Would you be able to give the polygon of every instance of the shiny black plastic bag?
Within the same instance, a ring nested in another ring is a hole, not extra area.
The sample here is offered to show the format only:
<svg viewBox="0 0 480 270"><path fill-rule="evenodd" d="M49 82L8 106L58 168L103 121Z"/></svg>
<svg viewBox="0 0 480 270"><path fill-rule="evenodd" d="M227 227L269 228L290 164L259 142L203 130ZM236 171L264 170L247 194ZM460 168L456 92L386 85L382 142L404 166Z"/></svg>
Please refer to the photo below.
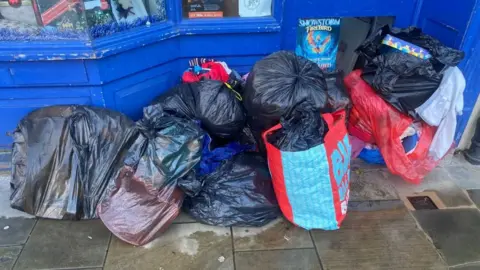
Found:
<svg viewBox="0 0 480 270"><path fill-rule="evenodd" d="M385 100L401 112L410 116L417 120L421 120L415 110L417 108L429 99L438 88L441 80L430 79L417 75L416 76L404 77L399 77L393 87L391 92L387 95L379 95ZM375 75L376 71L374 70L365 69L362 74L362 78L372 86Z"/></svg>
<svg viewBox="0 0 480 270"><path fill-rule="evenodd" d="M267 141L282 151L289 152L305 151L323 143L325 135L328 131L328 125L320 114L319 112L296 112L294 115L287 119L282 118L280 122L282 126L282 128L275 131L267 137Z"/></svg>
<svg viewBox="0 0 480 270"><path fill-rule="evenodd" d="M247 111L247 116L255 118L255 129L252 124L253 130L265 130L278 123L281 117L289 117L292 112L297 108L301 108L308 111L320 111L324 110L328 111L328 106L327 85L322 71L317 64L302 57L298 56L294 52L281 51L272 54L257 62L254 66L248 77L244 93L244 104Z"/></svg>
<svg viewBox="0 0 480 270"><path fill-rule="evenodd" d="M97 108L85 106L54 106L39 109L30 113L20 121L14 133L14 141L12 154L11 207L39 217L55 219L89 219L97 217L96 212L97 205L104 199L105 191L111 187L115 178L119 171L126 154L138 132L133 122L121 113L102 108Z"/></svg>
<svg viewBox="0 0 480 270"><path fill-rule="evenodd" d="M156 99L152 104L161 104L165 112L172 114L172 115L189 119L196 119L200 120L203 128L213 137L224 139L230 139L240 134L245 125L246 118L241 99L238 93L229 88L223 83L219 81L209 80L205 80L200 82L183 84L176 86L164 95Z"/></svg>
<svg viewBox="0 0 480 270"><path fill-rule="evenodd" d="M205 134L195 122L186 119L174 117L164 113L159 105L153 105L144 109L144 118L136 124L140 131L129 149L119 175L112 180L115 184L114 188L108 191L107 197L98 205L98 212L102 221L112 233L124 241L134 245L143 245L149 242L166 230L180 212L184 194L177 185L177 181L195 167L200 161L202 153L202 141Z"/></svg>
<svg viewBox="0 0 480 270"><path fill-rule="evenodd" d="M372 65L376 67L376 74L373 80L372 85L378 92L386 97L393 91L400 77L416 77L420 76L433 81L440 81L446 68L458 65L464 57L464 53L460 51L446 46L436 39L426 34L422 33L421 29L413 27L402 29L392 29L388 26L384 26L374 35L368 38L357 50L360 55L366 58L368 66ZM388 33L391 35L421 47L429 51L432 56L430 59L422 59L382 44L382 41Z"/></svg>
<svg viewBox="0 0 480 270"><path fill-rule="evenodd" d="M343 82L344 76L342 71L337 71L333 72L324 74L326 81L327 86L328 104L328 110L323 110L323 112L328 112L332 113L342 109L348 109L351 105L351 101L348 95Z"/></svg>
<svg viewBox="0 0 480 270"><path fill-rule="evenodd" d="M184 209L196 220L210 225L229 226L262 226L277 218L280 214L279 208L273 188L268 166L266 160L257 153L241 153L226 161L214 172L202 178L198 178L192 173L187 177L179 182L180 186L187 194L194 197L186 197L184 204Z"/></svg>

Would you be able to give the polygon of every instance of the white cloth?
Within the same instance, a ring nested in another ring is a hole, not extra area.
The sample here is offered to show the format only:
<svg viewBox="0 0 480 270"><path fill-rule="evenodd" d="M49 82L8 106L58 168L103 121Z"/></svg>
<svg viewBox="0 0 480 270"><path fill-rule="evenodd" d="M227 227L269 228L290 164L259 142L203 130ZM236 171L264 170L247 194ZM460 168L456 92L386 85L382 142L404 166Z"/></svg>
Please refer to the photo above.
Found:
<svg viewBox="0 0 480 270"><path fill-rule="evenodd" d="M426 102L416 109L416 111L425 122L432 126L439 126L434 137L429 150L430 155L437 160L441 159L449 150L454 140L454 136L457 123L456 119L457 115L461 115L464 107L463 93L466 85L465 79L460 69L456 67L451 67L446 70L440 86L436 91Z"/></svg>
<svg viewBox="0 0 480 270"><path fill-rule="evenodd" d="M272 0L239 0L239 16L242 17L256 17L271 16L272 4Z"/></svg>

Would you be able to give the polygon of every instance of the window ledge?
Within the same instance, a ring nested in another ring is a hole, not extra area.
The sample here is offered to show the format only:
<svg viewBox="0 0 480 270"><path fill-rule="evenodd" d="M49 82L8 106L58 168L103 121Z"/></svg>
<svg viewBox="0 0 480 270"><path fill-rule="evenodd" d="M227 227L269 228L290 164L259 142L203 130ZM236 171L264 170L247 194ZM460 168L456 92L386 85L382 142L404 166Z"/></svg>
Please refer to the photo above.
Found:
<svg viewBox="0 0 480 270"><path fill-rule="evenodd" d="M137 28L110 36L89 41L50 41L46 42L40 41L16 41L2 42L0 45L0 61L46 61L63 60L86 59L97 59L116 54L136 48L146 46L167 39L179 36L224 34L237 33L263 33L278 32L282 29L279 23L274 17L264 17L260 18L239 18L205 19L186 19L177 24L170 21Z"/></svg>

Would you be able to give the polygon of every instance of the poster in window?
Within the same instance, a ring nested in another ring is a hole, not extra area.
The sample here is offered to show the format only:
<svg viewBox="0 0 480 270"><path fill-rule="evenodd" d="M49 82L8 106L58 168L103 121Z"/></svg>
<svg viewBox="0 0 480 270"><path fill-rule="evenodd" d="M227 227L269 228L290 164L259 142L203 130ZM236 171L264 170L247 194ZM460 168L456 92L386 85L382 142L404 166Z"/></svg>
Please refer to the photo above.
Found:
<svg viewBox="0 0 480 270"><path fill-rule="evenodd" d="M333 71L336 67L336 58L338 50L341 18L322 18L320 19L300 19L299 22L297 32L297 37L296 54L304 57L318 64L323 69L327 71Z"/></svg>
<svg viewBox="0 0 480 270"><path fill-rule="evenodd" d="M224 0L188 0L187 3L186 9L188 13L188 18L219 18L224 17Z"/></svg>

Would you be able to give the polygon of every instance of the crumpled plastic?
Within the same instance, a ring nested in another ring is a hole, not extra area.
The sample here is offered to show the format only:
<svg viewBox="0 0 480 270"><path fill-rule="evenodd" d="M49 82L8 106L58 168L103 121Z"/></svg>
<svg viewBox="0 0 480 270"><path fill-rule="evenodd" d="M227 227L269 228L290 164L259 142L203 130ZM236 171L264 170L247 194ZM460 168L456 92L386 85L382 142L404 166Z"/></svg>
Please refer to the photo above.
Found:
<svg viewBox="0 0 480 270"><path fill-rule="evenodd" d="M109 230L120 239L133 245L143 245L151 241L167 228L179 214L184 197L184 193L177 187L177 180L195 168L200 161L201 157L204 133L195 122L165 114L160 105L153 105L144 109L144 118L136 124L140 131L130 148L124 150L127 154L118 177L114 178L115 187L107 192L107 197L98 207L98 214L102 221Z"/></svg>
<svg viewBox="0 0 480 270"><path fill-rule="evenodd" d="M422 33L421 29L413 27L402 29L392 29L388 26L384 26L374 35L368 38L357 50L359 54L367 59L368 65L364 69L373 69L375 73L373 77L370 75L364 77L379 94L388 102L401 111L417 119L419 119L415 112L415 108L419 107L424 102L435 92L439 85L445 70L449 67L457 66L464 57L464 52L443 45L440 41L428 35ZM408 54L396 49L382 44L382 41L387 34L401 39L428 50L432 57L428 59L424 59Z"/></svg>
<svg viewBox="0 0 480 270"><path fill-rule="evenodd" d="M200 120L202 127L213 137L217 137L223 139L231 139L240 134L245 125L246 119L244 110L239 93L231 89L225 84L219 81L209 80L204 80L199 82L178 85L165 94L157 98L152 104L160 104L164 111L175 116L193 120L194 119Z"/></svg>
<svg viewBox="0 0 480 270"><path fill-rule="evenodd" d="M353 106L350 119L354 119L349 125L349 131L351 125L363 132L371 135L371 140L378 146L387 166L391 173L398 175L407 181L414 183L420 183L429 172L434 169L438 162L433 157L429 155L429 148L432 142L436 129L422 122L421 130L422 130L417 146L411 154L406 154L400 138L407 128L412 125L413 119L401 113L387 103L379 96L374 91L361 77L362 71L356 70L349 74L345 79L345 84L349 92Z"/></svg>
<svg viewBox="0 0 480 270"><path fill-rule="evenodd" d="M328 107L327 85L322 71L317 64L297 55L292 52L281 51L272 54L257 62L249 74L244 92L244 103L248 116L255 117L260 130L263 131L275 125L279 122L281 117L289 117L297 108L301 108L306 111L322 111Z"/></svg>
<svg viewBox="0 0 480 270"><path fill-rule="evenodd" d="M275 131L270 134L267 139L269 143L270 143L282 151L294 152L305 151L323 143L325 135L328 131L328 125L320 114L319 112L307 112L299 111L287 119L282 118L280 122L282 126L282 128Z"/></svg>
<svg viewBox="0 0 480 270"><path fill-rule="evenodd" d="M280 215L280 211L273 188L271 178L266 160L257 153L248 152L239 154L226 161L212 173L203 177L199 177L192 173L179 181L179 185L189 196L185 199L184 208L188 214L198 221L206 224L220 226L262 226L270 222L275 219Z"/></svg>
<svg viewBox="0 0 480 270"><path fill-rule="evenodd" d="M11 207L39 217L53 219L90 219L97 218L96 210L97 206L105 197L105 191L115 184L110 180L116 177L121 165L116 161L125 159L126 154L124 150L129 148L132 143L131 139L135 137L138 132L133 121L121 113L102 108L71 105L73 106L54 106L42 108L31 112L20 121L13 135L14 139L12 155Z"/></svg>

